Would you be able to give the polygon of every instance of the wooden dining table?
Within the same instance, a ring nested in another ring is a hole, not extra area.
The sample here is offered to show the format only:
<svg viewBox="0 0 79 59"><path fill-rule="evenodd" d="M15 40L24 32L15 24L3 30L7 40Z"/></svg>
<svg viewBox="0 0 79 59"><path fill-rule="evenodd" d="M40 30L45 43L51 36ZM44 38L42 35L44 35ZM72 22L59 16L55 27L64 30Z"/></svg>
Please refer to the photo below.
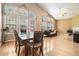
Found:
<svg viewBox="0 0 79 59"><path fill-rule="evenodd" d="M29 36L29 37L25 34L20 34L19 36L24 44L25 46L25 56L28 56L28 45L27 44L28 42L33 40L33 36Z"/></svg>

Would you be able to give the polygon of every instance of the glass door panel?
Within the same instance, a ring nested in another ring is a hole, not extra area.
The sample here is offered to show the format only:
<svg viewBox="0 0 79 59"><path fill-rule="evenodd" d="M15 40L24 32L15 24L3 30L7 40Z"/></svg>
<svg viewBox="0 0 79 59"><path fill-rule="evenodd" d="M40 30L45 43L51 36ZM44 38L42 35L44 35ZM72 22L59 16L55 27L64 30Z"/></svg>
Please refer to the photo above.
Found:
<svg viewBox="0 0 79 59"><path fill-rule="evenodd" d="M28 36L28 12L25 8L21 7L23 8L19 8L19 12L18 19L19 24L18 22L19 26L18 24L19 28L19 33L22 34L26 34L27 38Z"/></svg>
<svg viewBox="0 0 79 59"><path fill-rule="evenodd" d="M34 32L35 28L35 23L36 15L34 11L29 11L29 37L33 37Z"/></svg>

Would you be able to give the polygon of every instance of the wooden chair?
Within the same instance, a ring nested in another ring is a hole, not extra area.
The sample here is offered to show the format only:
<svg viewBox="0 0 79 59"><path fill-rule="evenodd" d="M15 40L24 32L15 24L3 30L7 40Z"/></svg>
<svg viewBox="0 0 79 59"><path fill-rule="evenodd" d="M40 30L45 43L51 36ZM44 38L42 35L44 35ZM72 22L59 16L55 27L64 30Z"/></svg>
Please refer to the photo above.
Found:
<svg viewBox="0 0 79 59"><path fill-rule="evenodd" d="M24 46L24 44L21 39L18 35L17 31L15 29L14 31L15 39L15 43L16 49L15 50L18 56L20 55L20 47L23 46Z"/></svg>
<svg viewBox="0 0 79 59"><path fill-rule="evenodd" d="M32 55L35 56L33 55L38 55L42 54L43 57L43 35L42 31L35 31L34 33L34 37L33 42L29 42L28 45L31 49Z"/></svg>

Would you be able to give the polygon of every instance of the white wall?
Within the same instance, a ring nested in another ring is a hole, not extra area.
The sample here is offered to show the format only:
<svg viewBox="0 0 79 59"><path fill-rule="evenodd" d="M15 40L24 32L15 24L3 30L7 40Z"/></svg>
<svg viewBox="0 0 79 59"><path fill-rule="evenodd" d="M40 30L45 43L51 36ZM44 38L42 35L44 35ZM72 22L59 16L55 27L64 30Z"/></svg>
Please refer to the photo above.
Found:
<svg viewBox="0 0 79 59"><path fill-rule="evenodd" d="M1 2L0 5L0 43L1 41L1 29L2 25L1 16Z"/></svg>

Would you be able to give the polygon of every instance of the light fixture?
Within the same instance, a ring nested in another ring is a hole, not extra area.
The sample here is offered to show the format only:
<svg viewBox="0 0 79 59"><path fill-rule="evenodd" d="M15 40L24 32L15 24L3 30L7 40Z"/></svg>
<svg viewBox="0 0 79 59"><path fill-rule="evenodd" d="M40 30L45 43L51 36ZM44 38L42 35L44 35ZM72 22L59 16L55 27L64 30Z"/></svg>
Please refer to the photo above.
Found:
<svg viewBox="0 0 79 59"><path fill-rule="evenodd" d="M59 15L63 16L67 15L67 10L64 8L59 8Z"/></svg>

